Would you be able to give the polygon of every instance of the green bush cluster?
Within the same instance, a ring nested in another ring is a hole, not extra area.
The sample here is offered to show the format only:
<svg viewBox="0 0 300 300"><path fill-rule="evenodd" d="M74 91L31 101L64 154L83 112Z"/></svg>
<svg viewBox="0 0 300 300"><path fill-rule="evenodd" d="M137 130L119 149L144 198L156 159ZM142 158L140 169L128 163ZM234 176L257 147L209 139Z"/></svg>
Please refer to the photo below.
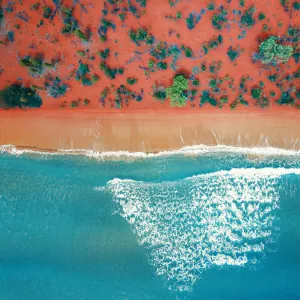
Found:
<svg viewBox="0 0 300 300"><path fill-rule="evenodd" d="M64 7L61 9L63 22L64 25L61 31L63 35L64 34L70 34L74 33L77 28L79 27L78 25L78 21L74 18L73 13L73 9L68 7Z"/></svg>
<svg viewBox="0 0 300 300"><path fill-rule="evenodd" d="M282 92L280 99L279 99L275 102L280 105L289 106L294 106L295 102L295 99L291 96L289 92Z"/></svg>
<svg viewBox="0 0 300 300"><path fill-rule="evenodd" d="M30 108L39 107L42 105L42 100L36 93L34 89L24 87L18 84L13 84L9 86L0 91L0 107L5 109L19 107L19 108L23 108L30 107Z"/></svg>
<svg viewBox="0 0 300 300"><path fill-rule="evenodd" d="M165 59L168 55L168 51L167 44L165 43L159 43L159 44L150 50L150 55L154 57L159 60L161 60Z"/></svg>
<svg viewBox="0 0 300 300"><path fill-rule="evenodd" d="M2 7L0 5L0 25L1 25L4 19L4 16Z"/></svg>
<svg viewBox="0 0 300 300"><path fill-rule="evenodd" d="M129 36L132 42L133 42L138 46L140 46L140 42L146 42L146 44L151 45L154 43L154 37L148 33L147 29L141 28L135 29L137 30L131 29L129 31Z"/></svg>
<svg viewBox="0 0 300 300"><path fill-rule="evenodd" d="M158 62L157 64L157 68L161 70L166 70L168 66L166 62Z"/></svg>
<svg viewBox="0 0 300 300"><path fill-rule="evenodd" d="M49 82L45 83L45 86L49 95L55 98L58 98L66 94L66 93L68 86L64 83L62 81L59 77L54 77L56 78L50 78Z"/></svg>
<svg viewBox="0 0 300 300"><path fill-rule="evenodd" d="M77 81L81 81L81 83L85 86L90 86L92 85L92 81L89 76L90 70L88 64L82 63L80 60L79 62L79 68L78 68L76 73L76 77L75 77Z"/></svg>
<svg viewBox="0 0 300 300"><path fill-rule="evenodd" d="M43 8L43 17L48 19L49 18L51 17L53 11L51 7L47 6L46 6L44 7Z"/></svg>
<svg viewBox="0 0 300 300"><path fill-rule="evenodd" d="M225 8L221 8L219 12L214 14L212 17L212 26L217 29L220 30L222 30L223 29L225 25L228 21L227 17L228 13Z"/></svg>
<svg viewBox="0 0 300 300"><path fill-rule="evenodd" d="M206 103L208 103L212 105L213 106L217 106L218 103L216 99L211 96L209 91L205 90L203 90L202 93L199 106L201 107Z"/></svg>
<svg viewBox="0 0 300 300"><path fill-rule="evenodd" d="M74 31L75 36L77 36L81 41L86 42L88 41L88 37L78 28Z"/></svg>
<svg viewBox="0 0 300 300"><path fill-rule="evenodd" d="M187 94L186 93L189 87L188 86L188 80L183 76L185 75L177 75L173 78L173 82L172 85L166 88L166 93L167 97L171 99L171 106L176 106L181 107L186 105L187 98Z"/></svg>
<svg viewBox="0 0 300 300"><path fill-rule="evenodd" d="M133 85L134 84L138 81L137 78L132 77L128 77L127 80L126 80L129 85Z"/></svg>
<svg viewBox="0 0 300 300"><path fill-rule="evenodd" d="M293 53L293 47L288 45L287 46L281 45L276 42L278 38L274 36L271 36L260 44L259 49L259 53L260 59L263 64L270 64L283 63L287 62L292 55Z"/></svg>
<svg viewBox="0 0 300 300"><path fill-rule="evenodd" d="M253 27L255 23L255 19L254 19L253 15L255 11L255 7L253 5L246 10L244 12L241 16L241 18L240 22L242 26L249 28Z"/></svg>
<svg viewBox="0 0 300 300"><path fill-rule="evenodd" d="M215 49L223 43L223 36L221 35L216 36L218 37L214 37L210 40L202 45L202 48L204 52L204 54L206 54L211 50Z"/></svg>
<svg viewBox="0 0 300 300"><path fill-rule="evenodd" d="M31 75L33 75L33 76L42 74L44 70L44 67L54 67L54 64L50 63L44 62L43 56L42 54L38 54L34 57L28 56L26 56L19 61L19 62L22 67L26 67Z"/></svg>
<svg viewBox="0 0 300 300"><path fill-rule="evenodd" d="M233 48L231 45L228 49L227 54L229 58L232 62L237 61L235 60L239 57L240 53L239 49L237 48Z"/></svg>
<svg viewBox="0 0 300 300"><path fill-rule="evenodd" d="M293 9L298 10L300 10L300 2L297 1L293 3Z"/></svg>
<svg viewBox="0 0 300 300"><path fill-rule="evenodd" d="M188 58L189 58L193 57L193 53L192 49L188 47L184 47L185 56Z"/></svg>
<svg viewBox="0 0 300 300"><path fill-rule="evenodd" d="M253 88L251 90L251 94L253 98L257 100L257 99L261 98L262 94L262 89L258 87Z"/></svg>
<svg viewBox="0 0 300 300"><path fill-rule="evenodd" d="M107 48L103 50L100 50L98 53L100 57L104 60L108 58L110 54L110 50L111 49Z"/></svg>
<svg viewBox="0 0 300 300"><path fill-rule="evenodd" d="M165 87L163 85L159 85L157 88L154 84L153 89L153 97L160 101L164 101L167 97L167 95Z"/></svg>
<svg viewBox="0 0 300 300"><path fill-rule="evenodd" d="M207 6L207 10L211 11L215 9L215 3L213 2L209 2Z"/></svg>
<svg viewBox="0 0 300 300"><path fill-rule="evenodd" d="M115 79L116 75L118 74L122 74L124 73L124 69L122 68L110 68L103 60L100 64L100 68L109 79Z"/></svg>

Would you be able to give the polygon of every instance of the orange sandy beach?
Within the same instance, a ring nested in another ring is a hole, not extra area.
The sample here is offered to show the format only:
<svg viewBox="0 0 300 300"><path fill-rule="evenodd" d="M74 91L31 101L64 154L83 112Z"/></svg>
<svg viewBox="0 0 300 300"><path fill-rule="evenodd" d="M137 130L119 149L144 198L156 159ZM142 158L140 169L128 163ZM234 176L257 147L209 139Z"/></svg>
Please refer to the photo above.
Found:
<svg viewBox="0 0 300 300"><path fill-rule="evenodd" d="M112 113L100 114L94 111L89 111L77 113L73 111L67 113L60 111L32 111L28 112L2 112L0 122L0 144L11 144L21 148L31 148L48 151L78 149L94 150L98 152L111 151L154 152L177 149L188 146L201 144L210 145L228 145L242 147L270 147L300 150L300 115L292 111L288 113L280 114L280 121L278 118L279 114L270 112L258 112L214 113L204 113L200 115L196 113L189 113L181 114L172 112L164 113L151 112L145 113L138 112L134 113Z"/></svg>

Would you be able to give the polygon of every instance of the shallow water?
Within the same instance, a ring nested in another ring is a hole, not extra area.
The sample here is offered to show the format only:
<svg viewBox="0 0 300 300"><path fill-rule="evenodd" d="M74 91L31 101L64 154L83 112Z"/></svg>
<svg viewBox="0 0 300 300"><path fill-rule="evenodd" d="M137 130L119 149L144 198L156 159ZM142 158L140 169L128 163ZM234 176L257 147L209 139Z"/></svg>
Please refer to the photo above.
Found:
<svg viewBox="0 0 300 300"><path fill-rule="evenodd" d="M118 161L101 161L80 156L12 155L0 154L0 299L254 299L300 299L300 267L300 156L253 156L223 151L192 157L178 155L140 159L132 162Z"/></svg>

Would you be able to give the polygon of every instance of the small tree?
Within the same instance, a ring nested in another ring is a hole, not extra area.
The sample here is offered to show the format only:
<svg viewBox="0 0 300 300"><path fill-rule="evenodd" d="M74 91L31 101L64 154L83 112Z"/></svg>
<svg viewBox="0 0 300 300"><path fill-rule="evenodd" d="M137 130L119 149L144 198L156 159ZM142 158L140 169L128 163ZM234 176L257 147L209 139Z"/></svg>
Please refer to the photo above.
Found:
<svg viewBox="0 0 300 300"><path fill-rule="evenodd" d="M287 46L281 45L276 42L279 39L273 35L266 40L261 43L259 47L259 51L260 59L263 64L270 64L283 63L287 62L292 55L293 53L293 47L288 45Z"/></svg>
<svg viewBox="0 0 300 300"><path fill-rule="evenodd" d="M176 106L181 107L186 105L187 97L187 93L185 93L188 89L188 80L182 75L176 75L173 80L173 84L167 88L166 87L166 91L167 97L171 99L171 106Z"/></svg>

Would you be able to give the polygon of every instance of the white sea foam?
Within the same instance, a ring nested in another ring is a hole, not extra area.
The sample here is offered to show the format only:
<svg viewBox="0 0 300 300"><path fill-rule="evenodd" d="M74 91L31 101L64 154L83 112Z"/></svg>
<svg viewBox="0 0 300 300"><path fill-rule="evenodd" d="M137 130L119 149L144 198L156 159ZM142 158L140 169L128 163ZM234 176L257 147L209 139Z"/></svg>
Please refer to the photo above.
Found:
<svg viewBox="0 0 300 300"><path fill-rule="evenodd" d="M157 274L164 277L170 289L177 291L191 291L194 284L204 270L214 266L243 266L257 263L264 255L270 243L276 239L278 228L278 219L276 212L279 207L279 200L278 181L280 176L291 174L300 174L300 169L267 168L263 169L236 169L195 176L174 182L148 183L130 180L115 179L110 181L107 186L117 206L117 212L128 221L137 237L139 244L148 249L150 262L154 267Z"/></svg>
<svg viewBox="0 0 300 300"><path fill-rule="evenodd" d="M163 151L156 153L135 152L123 151L113 151L99 152L91 150L77 149L64 150L60 149L55 151L24 149L19 149L13 145L0 145L0 153L8 153L14 155L22 155L26 154L39 155L80 155L102 160L111 159L118 160L151 158L156 157L166 157L174 155L197 156L204 155L210 153L231 153L260 156L295 156L300 157L300 150L290 150L268 147L254 147L250 148L221 145L212 146L202 145L187 146L177 150L167 151Z"/></svg>

